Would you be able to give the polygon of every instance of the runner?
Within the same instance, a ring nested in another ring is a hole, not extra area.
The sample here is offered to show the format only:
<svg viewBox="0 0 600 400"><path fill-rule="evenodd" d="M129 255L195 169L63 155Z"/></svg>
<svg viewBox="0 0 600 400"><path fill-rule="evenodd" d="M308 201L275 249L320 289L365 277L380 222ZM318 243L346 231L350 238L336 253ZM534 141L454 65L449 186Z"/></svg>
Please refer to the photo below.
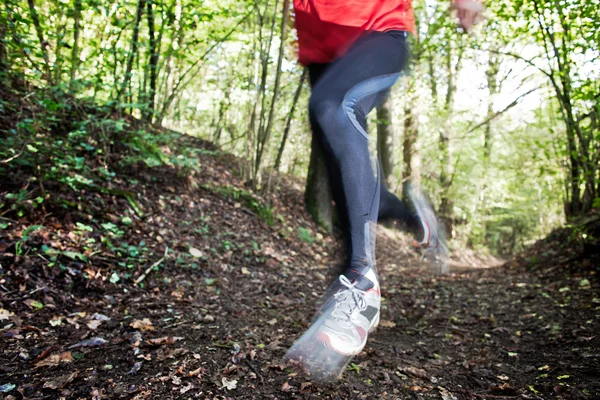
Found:
<svg viewBox="0 0 600 400"><path fill-rule="evenodd" d="M348 255L344 271L327 292L328 299L321 309L317 320L288 353L288 358L298 359L314 373L318 368L334 374L339 374L347 362L364 348L368 335L379 323L381 297L374 259L375 227L377 220L392 218L402 220L412 229L419 227L423 236L418 245L431 249L446 251L432 208L418 190L413 190L411 196L416 213L412 213L378 178L378 163L370 158L366 122L368 113L380 103L406 66L409 55L407 36L415 33L415 22L410 0L294 0L299 46L299 62L308 67L312 92L309 105L310 120L313 132L325 152L334 198L340 214L342 227L348 239ZM474 0L456 0L454 7L458 12L459 21L464 30L468 31L481 15L484 6ZM329 352L326 358L322 351Z"/></svg>

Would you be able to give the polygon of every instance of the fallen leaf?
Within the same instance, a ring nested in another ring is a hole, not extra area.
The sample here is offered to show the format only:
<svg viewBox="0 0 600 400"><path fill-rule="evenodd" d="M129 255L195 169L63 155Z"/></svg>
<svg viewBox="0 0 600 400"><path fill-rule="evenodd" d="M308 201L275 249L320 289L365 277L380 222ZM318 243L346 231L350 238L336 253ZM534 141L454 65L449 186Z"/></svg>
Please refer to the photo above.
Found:
<svg viewBox="0 0 600 400"><path fill-rule="evenodd" d="M437 387L440 392L440 393L442 400L457 400L457 397L455 396L450 392L446 389L440 386Z"/></svg>
<svg viewBox="0 0 600 400"><path fill-rule="evenodd" d="M62 317L58 316L54 316L53 318L49 320L49 324L53 327L59 326L62 325Z"/></svg>
<svg viewBox="0 0 600 400"><path fill-rule="evenodd" d="M72 349L82 347L96 347L101 346L107 343L107 342L104 338L98 337L93 337L95 338L87 339L75 344L68 347L68 349Z"/></svg>
<svg viewBox="0 0 600 400"><path fill-rule="evenodd" d="M128 373L129 375L133 375L137 374L140 370L142 366L143 363L141 362L136 362L132 368Z"/></svg>
<svg viewBox="0 0 600 400"><path fill-rule="evenodd" d="M275 318L272 319L266 322L270 325L273 325L277 323L277 319Z"/></svg>
<svg viewBox="0 0 600 400"><path fill-rule="evenodd" d="M292 388L292 387L287 381L285 382L284 382L281 388L282 391L287 392L291 390Z"/></svg>
<svg viewBox="0 0 600 400"><path fill-rule="evenodd" d="M141 320L135 320L129 325L135 329L138 329L144 332L146 331L150 331L154 330L154 327L152 323L149 318L145 318Z"/></svg>
<svg viewBox="0 0 600 400"><path fill-rule="evenodd" d="M95 320L106 322L111 320L111 318L103 314L98 313L94 313L91 318Z"/></svg>
<svg viewBox="0 0 600 400"><path fill-rule="evenodd" d="M188 372L186 376L189 377L193 377L201 375L205 373L205 369L202 367L200 367L195 370Z"/></svg>
<svg viewBox="0 0 600 400"><path fill-rule="evenodd" d="M193 384L192 383L188 383L188 384L180 389L180 393L183 394L194 388Z"/></svg>
<svg viewBox="0 0 600 400"><path fill-rule="evenodd" d="M203 253L198 249L193 247L189 249L189 253L194 257L199 258L203 256Z"/></svg>
<svg viewBox="0 0 600 400"><path fill-rule="evenodd" d="M223 386L223 387L227 389L228 390L233 390L237 388L237 383L238 381L234 379L232 380L227 379L229 378L224 377L223 376L221 381Z"/></svg>
<svg viewBox="0 0 600 400"><path fill-rule="evenodd" d="M7 393L15 389L16 385L11 383L7 383L7 384L0 385L0 393Z"/></svg>
<svg viewBox="0 0 600 400"><path fill-rule="evenodd" d="M66 352L58 353L53 353L49 355L49 356L34 364L36 368L47 366L56 366L67 363L71 363L73 359L72 355L70 351Z"/></svg>
<svg viewBox="0 0 600 400"><path fill-rule="evenodd" d="M2 308L0 308L0 321L7 320L14 316L15 314L12 312Z"/></svg>
<svg viewBox="0 0 600 400"><path fill-rule="evenodd" d="M396 327L396 323L392 321L386 320L382 320L379 322L379 326L387 328L391 328Z"/></svg>
<svg viewBox="0 0 600 400"><path fill-rule="evenodd" d="M61 389L65 387L77 377L78 373L78 371L76 371L70 374L61 376L45 382L43 386L43 388L54 389L52 390Z"/></svg>
<svg viewBox="0 0 600 400"><path fill-rule="evenodd" d="M91 320L93 321L89 321L86 325L87 325L89 329L94 330L98 328L102 323L102 321L96 320Z"/></svg>
<svg viewBox="0 0 600 400"><path fill-rule="evenodd" d="M398 368L400 371L418 378L424 379L428 379L428 377L426 371L422 369L408 366L410 367Z"/></svg>
<svg viewBox="0 0 600 400"><path fill-rule="evenodd" d="M39 310L43 308L44 306L44 304L38 301L32 299L28 299L23 302L23 303L35 310Z"/></svg>
<svg viewBox="0 0 600 400"><path fill-rule="evenodd" d="M147 340L146 343L152 345L172 344L176 342L185 338L181 337L165 336L165 337L156 338Z"/></svg>

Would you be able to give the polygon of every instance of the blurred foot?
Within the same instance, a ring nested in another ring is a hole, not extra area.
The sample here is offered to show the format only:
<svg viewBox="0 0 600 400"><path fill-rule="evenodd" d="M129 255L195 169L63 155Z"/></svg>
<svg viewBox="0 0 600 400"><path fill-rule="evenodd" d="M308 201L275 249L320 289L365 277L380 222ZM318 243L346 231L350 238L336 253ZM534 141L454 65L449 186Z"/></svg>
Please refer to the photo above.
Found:
<svg viewBox="0 0 600 400"><path fill-rule="evenodd" d="M340 289L335 293L323 315L324 321L316 335L316 339L327 347L342 355L352 356L361 352L366 343L368 334L376 328L379 322L381 297L377 277L373 269L369 269L359 274L352 272L338 276Z"/></svg>
<svg viewBox="0 0 600 400"><path fill-rule="evenodd" d="M425 256L432 258L436 261L442 263L442 269L444 273L447 267L447 261L449 257L449 252L445 237L445 233L442 226L438 221L430 204L422 192L417 188L410 189L410 197L420 221L422 228L423 235L422 240L414 243L415 247L423 249Z"/></svg>

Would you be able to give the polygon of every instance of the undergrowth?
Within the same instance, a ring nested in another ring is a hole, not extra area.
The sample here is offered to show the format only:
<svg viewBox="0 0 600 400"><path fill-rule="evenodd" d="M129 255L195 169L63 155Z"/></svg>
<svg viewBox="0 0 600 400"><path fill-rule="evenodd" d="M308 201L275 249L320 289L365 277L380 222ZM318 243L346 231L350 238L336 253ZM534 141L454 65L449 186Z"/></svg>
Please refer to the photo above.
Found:
<svg viewBox="0 0 600 400"><path fill-rule="evenodd" d="M28 86L19 80L5 78L0 94L0 173L4 178L0 193L0 218L21 218L49 207L76 208L81 206L56 196L52 197L45 188L59 184L64 190L97 192L125 198L136 213L141 216L141 210L137 203L137 195L116 187L123 187L122 179L116 171L143 167L152 168L162 166L174 168L181 177L199 173L201 166L197 153L204 150L177 145L177 140L181 135L177 133L155 128L151 124L112 112L109 107L87 100L78 99L57 88L42 89Z"/></svg>

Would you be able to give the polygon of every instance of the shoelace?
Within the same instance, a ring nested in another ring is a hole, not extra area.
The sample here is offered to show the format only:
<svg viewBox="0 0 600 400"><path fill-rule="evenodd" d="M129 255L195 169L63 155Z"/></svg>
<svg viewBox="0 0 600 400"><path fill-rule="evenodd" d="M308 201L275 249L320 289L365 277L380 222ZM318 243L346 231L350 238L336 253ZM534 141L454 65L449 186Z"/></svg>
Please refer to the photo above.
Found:
<svg viewBox="0 0 600 400"><path fill-rule="evenodd" d="M339 280L344 287L334 295L336 302L335 307L331 314L342 326L349 327L352 313L357 309L360 311L364 311L367 307L367 303L364 297L367 292L357 288L346 276L340 275Z"/></svg>

